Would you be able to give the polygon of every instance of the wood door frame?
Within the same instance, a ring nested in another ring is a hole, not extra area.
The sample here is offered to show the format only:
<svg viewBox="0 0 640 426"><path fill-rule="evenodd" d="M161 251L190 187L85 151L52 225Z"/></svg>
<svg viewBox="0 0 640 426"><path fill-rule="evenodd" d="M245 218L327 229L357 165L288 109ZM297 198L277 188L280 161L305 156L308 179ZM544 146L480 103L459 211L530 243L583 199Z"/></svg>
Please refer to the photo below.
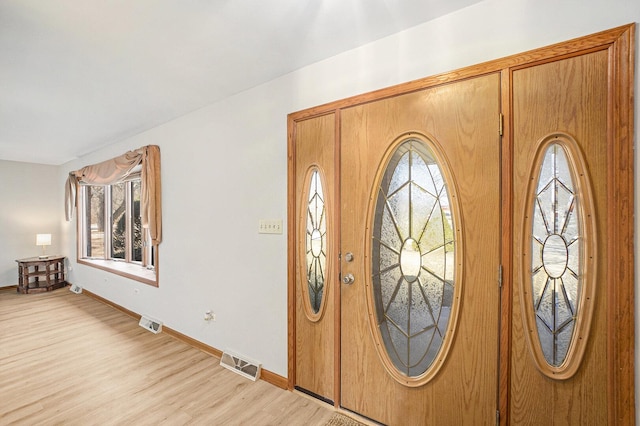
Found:
<svg viewBox="0 0 640 426"><path fill-rule="evenodd" d="M513 227L512 176L513 170L511 84L513 70L607 49L610 58L607 133L609 174L608 179L608 215L615 234L615 244L609 242L607 263L609 271L616 271L617 285L608 288L608 379L607 388L610 424L635 424L634 271L634 111L633 104L635 24L629 24L598 33L480 64L378 90L292 113L288 115L288 312L288 388L293 389L296 375L295 366L295 291L296 221L297 195L295 191L295 162L296 122L331 112L336 114L336 135L334 143L339 147L340 109L493 72L501 72L502 113L504 117L502 144L502 229L510 231L503 233L501 244L503 273L499 351L499 386L498 407L501 425L509 424L511 327L513 272ZM336 406L340 406L340 309L336 309L335 323L336 377L334 393ZM333 302L340 306L340 290L334 292ZM334 193L336 206L340 206L339 189ZM336 149L336 165L340 164L339 149ZM339 211L335 219L340 223Z"/></svg>

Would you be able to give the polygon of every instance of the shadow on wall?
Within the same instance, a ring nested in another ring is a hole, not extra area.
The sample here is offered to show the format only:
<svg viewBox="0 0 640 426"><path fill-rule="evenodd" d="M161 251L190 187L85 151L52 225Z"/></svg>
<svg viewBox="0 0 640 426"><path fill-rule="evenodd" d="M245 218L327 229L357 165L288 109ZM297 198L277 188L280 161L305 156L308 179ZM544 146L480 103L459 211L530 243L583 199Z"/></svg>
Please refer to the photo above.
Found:
<svg viewBox="0 0 640 426"><path fill-rule="evenodd" d="M17 263L15 267L16 268L0 271L0 288L14 286L18 285L18 280Z"/></svg>

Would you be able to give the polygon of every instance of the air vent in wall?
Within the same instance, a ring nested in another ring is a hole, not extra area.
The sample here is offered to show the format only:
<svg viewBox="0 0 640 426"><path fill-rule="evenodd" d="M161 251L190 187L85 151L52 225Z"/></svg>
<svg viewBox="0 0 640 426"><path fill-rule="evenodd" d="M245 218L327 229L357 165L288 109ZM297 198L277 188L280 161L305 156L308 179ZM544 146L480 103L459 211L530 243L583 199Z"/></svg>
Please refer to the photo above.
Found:
<svg viewBox="0 0 640 426"><path fill-rule="evenodd" d="M225 350L222 355L220 365L228 369L254 381L256 381L260 376L261 368L261 364L247 358Z"/></svg>
<svg viewBox="0 0 640 426"><path fill-rule="evenodd" d="M151 318L147 316L143 315L140 319L139 324L142 328L144 328L153 333L156 334L160 333L162 329L162 323L159 321Z"/></svg>
<svg viewBox="0 0 640 426"><path fill-rule="evenodd" d="M69 290L74 293L77 294L83 293L82 292L82 287L78 286L80 285L72 284Z"/></svg>

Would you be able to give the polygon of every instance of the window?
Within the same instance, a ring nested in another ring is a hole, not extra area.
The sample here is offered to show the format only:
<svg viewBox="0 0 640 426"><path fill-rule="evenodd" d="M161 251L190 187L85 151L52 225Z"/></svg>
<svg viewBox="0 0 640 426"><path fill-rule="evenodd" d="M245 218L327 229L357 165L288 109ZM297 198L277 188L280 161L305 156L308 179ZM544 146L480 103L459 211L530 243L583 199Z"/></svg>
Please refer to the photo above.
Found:
<svg viewBox="0 0 640 426"><path fill-rule="evenodd" d="M81 193L83 209L82 221L83 225L83 258L92 258L116 260L140 264L144 266L153 266L153 260L146 251L146 247L151 247L150 239L147 231L142 228L142 222L140 204L140 193L141 183L139 178L131 181L106 186L88 185L83 185Z"/></svg>
<svg viewBox="0 0 640 426"><path fill-rule="evenodd" d="M162 242L161 207L160 150L157 145L149 145L100 163L86 166L70 173L65 185L65 212L67 221L72 221L73 213L77 210L78 263L95 267L105 270L152 285L158 286L158 245Z"/></svg>
<svg viewBox="0 0 640 426"><path fill-rule="evenodd" d="M80 257L85 260L101 260L123 262L139 266L151 271L154 267L153 248L148 230L142 227L142 221L140 204L141 200L141 181L139 177L130 180L110 185L81 185L79 202L82 207L79 217L81 233L79 233L81 250Z"/></svg>

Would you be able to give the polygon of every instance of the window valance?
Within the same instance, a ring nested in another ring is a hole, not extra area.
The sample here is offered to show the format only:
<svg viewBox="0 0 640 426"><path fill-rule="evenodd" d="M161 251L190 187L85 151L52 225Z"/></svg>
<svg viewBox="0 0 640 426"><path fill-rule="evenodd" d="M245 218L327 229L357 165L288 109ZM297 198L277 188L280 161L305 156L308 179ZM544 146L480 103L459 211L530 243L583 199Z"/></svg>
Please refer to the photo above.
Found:
<svg viewBox="0 0 640 426"><path fill-rule="evenodd" d="M74 209L77 204L77 188L78 184L99 185L111 185L124 181L140 164L141 168L141 206L142 226L149 229L153 245L159 244L162 238L161 209L160 148L155 145L148 145L103 162L83 167L82 169L70 172L65 187L65 213L67 222L71 220Z"/></svg>

